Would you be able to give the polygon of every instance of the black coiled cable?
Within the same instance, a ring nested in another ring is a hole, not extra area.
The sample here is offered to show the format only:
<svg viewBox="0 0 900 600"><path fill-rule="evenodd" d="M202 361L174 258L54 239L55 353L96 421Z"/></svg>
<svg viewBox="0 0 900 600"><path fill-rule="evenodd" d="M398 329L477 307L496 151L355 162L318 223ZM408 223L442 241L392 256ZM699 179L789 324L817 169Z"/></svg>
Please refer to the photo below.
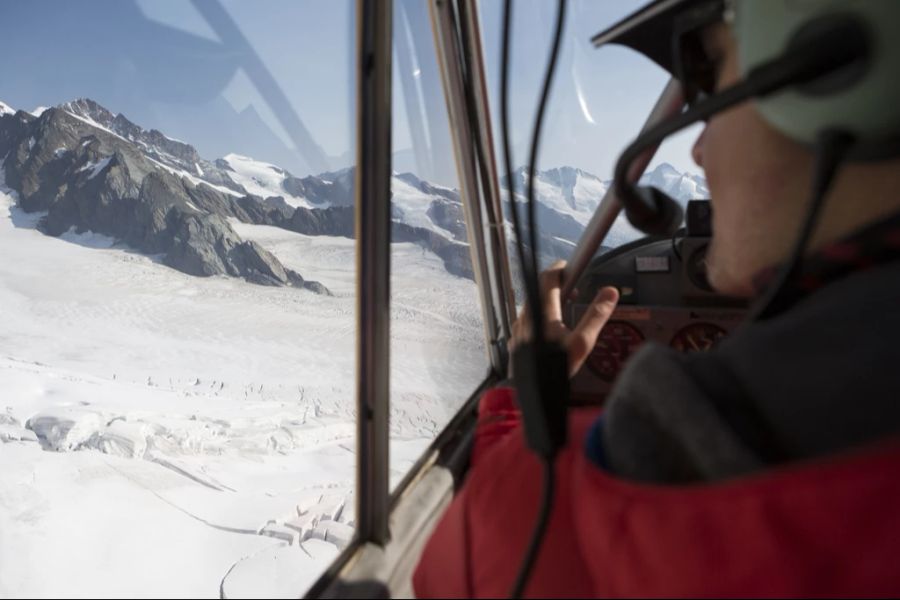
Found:
<svg viewBox="0 0 900 600"><path fill-rule="evenodd" d="M510 197L511 215L516 238L516 246L526 290L526 301L532 321L532 333L535 345L540 347L544 343L543 316L538 275L539 265L538 239L536 223L536 203L534 195L534 180L542 126L550 89L557 62L565 19L566 0L558 0L558 6L554 38L544 78L531 141L528 169L527 204L529 224L530 256L526 257L523 233L520 222L516 200L509 142L509 56L511 25L511 0L505 0L504 6L501 56L501 128L505 169ZM533 532L510 594L513 599L522 596L544 537L551 512L555 486L554 450L550 456L542 456L543 470L542 498Z"/></svg>

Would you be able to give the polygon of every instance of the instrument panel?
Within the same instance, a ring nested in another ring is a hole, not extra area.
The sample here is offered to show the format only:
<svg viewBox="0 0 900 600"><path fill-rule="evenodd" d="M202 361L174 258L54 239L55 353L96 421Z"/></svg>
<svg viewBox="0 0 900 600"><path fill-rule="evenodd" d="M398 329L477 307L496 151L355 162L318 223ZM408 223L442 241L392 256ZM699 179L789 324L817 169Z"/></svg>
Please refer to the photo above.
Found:
<svg viewBox="0 0 900 600"><path fill-rule="evenodd" d="M579 404L594 404L602 402L630 357L648 340L670 347L681 352L707 352L742 322L746 311L733 308L699 308L687 309L676 307L619 306L601 333L597 343L580 372L572 379L572 398ZM572 314L576 322L587 308L586 304L572 306Z"/></svg>
<svg viewBox="0 0 900 600"><path fill-rule="evenodd" d="M602 331L595 347L578 374L573 378L571 396L574 404L595 404L602 403L627 361L645 342L652 341L685 353L709 351L739 325L746 315L747 308L745 299L725 297L713 291L706 278L705 257L709 241L708 227L690 228L690 220L686 235L680 240L646 238L596 257L577 284L578 298L568 305L565 315L566 324L571 328L578 322L601 286L612 285L619 290L620 300L616 310Z"/></svg>

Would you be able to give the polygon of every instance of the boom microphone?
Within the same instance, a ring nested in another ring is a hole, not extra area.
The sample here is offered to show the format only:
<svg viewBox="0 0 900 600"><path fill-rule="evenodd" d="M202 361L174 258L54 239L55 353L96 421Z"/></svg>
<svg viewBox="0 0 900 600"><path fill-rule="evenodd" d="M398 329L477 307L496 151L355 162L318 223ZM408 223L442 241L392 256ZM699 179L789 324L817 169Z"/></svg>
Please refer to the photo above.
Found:
<svg viewBox="0 0 900 600"><path fill-rule="evenodd" d="M650 186L639 186L629 185L624 189L617 189L618 194L624 206L627 218L634 227L649 235L671 236L680 228L683 220L683 211L681 206L672 198L657 188Z"/></svg>

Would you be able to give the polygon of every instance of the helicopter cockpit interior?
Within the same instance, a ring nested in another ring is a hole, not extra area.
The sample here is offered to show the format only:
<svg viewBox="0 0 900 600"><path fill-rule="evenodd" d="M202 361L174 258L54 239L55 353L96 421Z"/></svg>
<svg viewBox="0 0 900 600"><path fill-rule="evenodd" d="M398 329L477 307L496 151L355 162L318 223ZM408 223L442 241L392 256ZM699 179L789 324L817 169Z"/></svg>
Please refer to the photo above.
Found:
<svg viewBox="0 0 900 600"><path fill-rule="evenodd" d="M0 0L0 164L0 509L0 597L381 598L534 594L548 579L537 574L541 544L553 547L554 466L559 456L572 454L572 413L597 415L590 437L606 425L604 411L634 356L651 348L691 361L785 309L788 284L822 284L802 269L830 186L843 160L860 170L896 156L898 85L887 77L900 49L888 36L896 8L881 0L800 3L741 0L274 0L262 3L233 0ZM716 291L708 273L717 207L697 149L704 126L723 111L755 102L768 124L809 155L813 199L762 297ZM467 485L486 445L521 428L522 452L545 465L540 510L516 527L531 541L513 557L515 582L442 562L470 539ZM744 587L691 588L672 573L645 570L660 587L613 583L590 594L793 594L900 589L882 560L867 560L847 579L823 577L821 564L799 579L738 569ZM559 326L572 332L594 313L602 290L614 287L616 300L577 372L568 373L564 346L544 332L546 271L558 267ZM746 60L730 88L710 78L706 30L723 22L738 32ZM899 253L898 228L873 230L884 245L825 246L828 259L867 273ZM863 521L856 537L839 532L822 543L809 523L780 523L800 540L830 552L868 540L890 557L896 517L883 530ZM696 521L708 571L732 572L731 539ZM897 461L891 448L856 470L883 499L899 493L882 475ZM630 507L648 505L655 481L622 488L621 531L633 526ZM752 27L776 22L788 50L772 58ZM720 518L784 517L765 502L742 504ZM464 588L419 587L418 571L467 579ZM652 533L630 545L622 557L653 555ZM789 548L777 531L754 546L759 552ZM681 506L707 507L706 497L661 493ZM753 459L787 481L795 464ZM491 430L486 405L518 424ZM895 410L884 410L878 436L894 435ZM823 489L816 479L795 506L796 510ZM686 488L716 488L720 481L696 479ZM720 499L740 496L725 476ZM839 370L814 350L817 370ZM566 497L587 497L596 477ZM446 532L465 513L464 535ZM780 92L801 90L779 105ZM873 500L871 514L890 514ZM811 516L827 521L829 505Z"/></svg>

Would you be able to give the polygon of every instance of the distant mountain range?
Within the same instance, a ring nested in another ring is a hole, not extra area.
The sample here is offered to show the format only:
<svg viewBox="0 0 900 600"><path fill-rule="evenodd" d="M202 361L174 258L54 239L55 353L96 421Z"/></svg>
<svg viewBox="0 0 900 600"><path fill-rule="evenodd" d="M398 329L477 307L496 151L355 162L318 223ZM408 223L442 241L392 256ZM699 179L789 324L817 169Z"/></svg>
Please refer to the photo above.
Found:
<svg viewBox="0 0 900 600"><path fill-rule="evenodd" d="M162 255L163 263L193 276L230 275L260 284L300 286L320 293L328 293L320 283L307 281L253 241L243 241L228 223L229 217L248 223L280 227L308 235L353 236L353 167L299 179L284 168L233 153L211 161L200 156L193 146L152 129L147 131L120 114L115 114L90 99L79 99L56 107L24 112L0 103L0 164L7 185L18 194L20 207L27 212L45 212L40 229L55 237L72 229L107 234L142 252ZM422 180L410 172L393 176L393 241L415 243L441 257L448 272L462 277L473 278L462 206L458 191ZM561 167L538 172L536 178L541 252L546 260L569 255L610 183L580 169ZM642 182L654 185L681 201L708 196L705 181L664 163L645 175ZM606 245L615 246L639 237L622 217L609 234ZM524 193L525 169L516 170L518 193Z"/></svg>
<svg viewBox="0 0 900 600"><path fill-rule="evenodd" d="M576 243L593 215L604 195L612 184L612 180L602 180L595 175L573 167L561 167L536 172L535 189L536 199L540 206L537 217L540 230L548 236ZM640 184L655 186L684 205L691 199L705 199L709 197L706 180L699 176L680 172L668 163L662 163L642 176ZM608 247L615 247L642 237L621 214L603 244ZM527 169L521 166L513 175L516 180L517 201L524 202L527 186ZM507 178L503 177L501 183L504 190L508 190Z"/></svg>

